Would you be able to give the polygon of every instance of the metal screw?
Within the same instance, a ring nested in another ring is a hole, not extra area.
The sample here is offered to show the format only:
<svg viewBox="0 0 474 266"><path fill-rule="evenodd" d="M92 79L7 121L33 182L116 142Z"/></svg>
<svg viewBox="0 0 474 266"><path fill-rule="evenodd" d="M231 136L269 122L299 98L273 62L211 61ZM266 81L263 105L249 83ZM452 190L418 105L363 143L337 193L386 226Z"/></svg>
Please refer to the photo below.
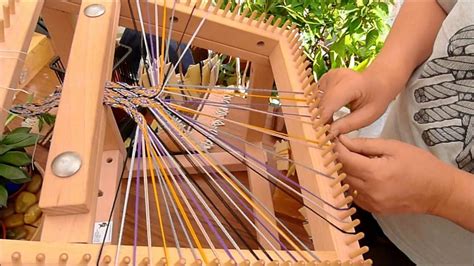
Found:
<svg viewBox="0 0 474 266"><path fill-rule="evenodd" d="M56 156L52 163L51 167L54 174L59 177L69 177L73 175L78 172L81 167L82 163L82 161L78 153L69 151L60 154Z"/></svg>
<svg viewBox="0 0 474 266"><path fill-rule="evenodd" d="M92 18L102 16L105 12L106 11L104 6L100 4L91 4L84 9L84 13L87 17L91 17Z"/></svg>

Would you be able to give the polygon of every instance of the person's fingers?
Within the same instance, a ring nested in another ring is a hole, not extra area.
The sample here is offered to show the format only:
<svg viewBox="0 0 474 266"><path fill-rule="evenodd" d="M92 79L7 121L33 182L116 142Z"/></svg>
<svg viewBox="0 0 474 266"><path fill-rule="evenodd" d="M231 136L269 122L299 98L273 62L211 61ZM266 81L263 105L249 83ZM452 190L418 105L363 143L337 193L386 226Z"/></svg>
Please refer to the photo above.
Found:
<svg viewBox="0 0 474 266"><path fill-rule="evenodd" d="M348 90L348 84L345 82L340 82L334 87L329 90L325 91L321 99L319 106L321 110L320 117L322 123L324 124L328 122L332 118L334 113L342 107L358 98L358 94L357 90Z"/></svg>
<svg viewBox="0 0 474 266"><path fill-rule="evenodd" d="M375 120L374 115L373 108L370 108L370 106L365 106L360 108L337 120L332 123L331 126L330 132L334 132L336 135L349 133L350 132L361 128L371 124Z"/></svg>
<svg viewBox="0 0 474 266"><path fill-rule="evenodd" d="M358 177L351 175L347 175L347 176L343 181L344 184L348 184L350 186L349 190L353 192L355 190L357 190L357 193L360 193L365 191L365 185L363 180Z"/></svg>
<svg viewBox="0 0 474 266"><path fill-rule="evenodd" d="M364 178L369 172L369 170L372 165L371 159L360 154L352 152L346 147L345 147L343 143L339 141L336 142L335 150L338 154L338 160L343 164L343 169L347 174L352 176L356 176L362 180L364 180Z"/></svg>
<svg viewBox="0 0 474 266"><path fill-rule="evenodd" d="M378 156L382 155L389 154L392 147L392 142L387 140L374 138L357 138L351 139L344 135L341 135L339 138L340 143L344 145L347 149L353 153L369 156Z"/></svg>

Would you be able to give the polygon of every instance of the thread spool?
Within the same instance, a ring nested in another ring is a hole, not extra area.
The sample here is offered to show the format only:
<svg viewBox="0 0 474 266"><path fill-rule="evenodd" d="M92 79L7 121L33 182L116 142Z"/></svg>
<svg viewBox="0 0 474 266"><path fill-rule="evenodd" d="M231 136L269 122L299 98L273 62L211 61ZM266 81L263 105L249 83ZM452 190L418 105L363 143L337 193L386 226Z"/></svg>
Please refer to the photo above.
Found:
<svg viewBox="0 0 474 266"><path fill-rule="evenodd" d="M215 14L217 14L218 10L220 10L221 5L222 7L223 0L218 0L218 1L215 7L214 8L212 13Z"/></svg>
<svg viewBox="0 0 474 266"><path fill-rule="evenodd" d="M331 163L337 159L338 155L337 151L336 153L332 153L329 157L324 159L323 164L326 167Z"/></svg>
<svg viewBox="0 0 474 266"><path fill-rule="evenodd" d="M333 192L333 197L335 198L339 196L341 194L345 192L349 189L349 185L348 184L344 184L344 185L337 189Z"/></svg>
<svg viewBox="0 0 474 266"><path fill-rule="evenodd" d="M239 22L242 22L246 17L249 11L248 7L247 9L246 7L241 15L240 14Z"/></svg>
<svg viewBox="0 0 474 266"><path fill-rule="evenodd" d="M330 185L332 187L333 187L337 184L339 183L347 177L348 176L344 173L342 173L334 180L333 181Z"/></svg>
<svg viewBox="0 0 474 266"><path fill-rule="evenodd" d="M241 6L240 2L239 5L238 3L232 12L231 15L231 20L232 18L233 20L239 11Z"/></svg>
<svg viewBox="0 0 474 266"><path fill-rule="evenodd" d="M255 19L258 13L257 11L253 11L247 23L248 25L252 25L251 24Z"/></svg>
<svg viewBox="0 0 474 266"><path fill-rule="evenodd" d="M352 259L361 255L369 251L369 248L366 246L363 247L354 251L350 253L349 252L349 257Z"/></svg>

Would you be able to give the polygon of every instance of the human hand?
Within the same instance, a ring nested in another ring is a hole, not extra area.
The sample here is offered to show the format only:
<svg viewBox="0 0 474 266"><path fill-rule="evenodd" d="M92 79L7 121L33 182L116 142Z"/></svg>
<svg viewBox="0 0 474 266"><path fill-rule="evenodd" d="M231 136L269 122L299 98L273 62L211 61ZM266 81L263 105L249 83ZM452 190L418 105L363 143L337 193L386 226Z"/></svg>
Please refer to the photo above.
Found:
<svg viewBox="0 0 474 266"><path fill-rule="evenodd" d="M322 76L318 83L319 89L322 93L321 97L321 101L319 105L321 110L320 118L323 125L331 121L334 113L344 106L349 104L351 110L350 114L332 123L330 131L333 135L344 134L371 124L384 113L389 103L393 100L397 93L394 89L390 88L383 79L380 74L365 71L361 73L348 69L341 68L332 70Z"/></svg>
<svg viewBox="0 0 474 266"><path fill-rule="evenodd" d="M399 141L379 139L366 139L362 138L354 139L341 135L338 139L336 146L340 162L344 165L343 169L347 175L344 182L349 184L352 192L357 191L354 200L360 207L374 213L386 214L401 213L428 213L433 214L439 204L449 198L453 187L453 179L451 173L451 166L441 161L427 151Z"/></svg>

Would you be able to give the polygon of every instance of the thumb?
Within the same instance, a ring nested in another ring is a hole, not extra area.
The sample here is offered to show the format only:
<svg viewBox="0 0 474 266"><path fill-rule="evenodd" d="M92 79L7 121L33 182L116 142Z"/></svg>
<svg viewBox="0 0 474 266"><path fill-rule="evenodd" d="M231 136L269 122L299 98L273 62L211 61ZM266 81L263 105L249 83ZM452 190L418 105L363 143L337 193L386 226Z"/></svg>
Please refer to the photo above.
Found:
<svg viewBox="0 0 474 266"><path fill-rule="evenodd" d="M379 156L386 155L391 148L390 142L386 140L382 139L374 138L359 138L351 139L344 135L340 135L339 140L346 148L352 152L368 156Z"/></svg>
<svg viewBox="0 0 474 266"><path fill-rule="evenodd" d="M362 128L371 124L374 120L374 112L370 105L365 106L355 110L347 115L337 120L332 123L330 131L336 134L345 134L358 129Z"/></svg>

